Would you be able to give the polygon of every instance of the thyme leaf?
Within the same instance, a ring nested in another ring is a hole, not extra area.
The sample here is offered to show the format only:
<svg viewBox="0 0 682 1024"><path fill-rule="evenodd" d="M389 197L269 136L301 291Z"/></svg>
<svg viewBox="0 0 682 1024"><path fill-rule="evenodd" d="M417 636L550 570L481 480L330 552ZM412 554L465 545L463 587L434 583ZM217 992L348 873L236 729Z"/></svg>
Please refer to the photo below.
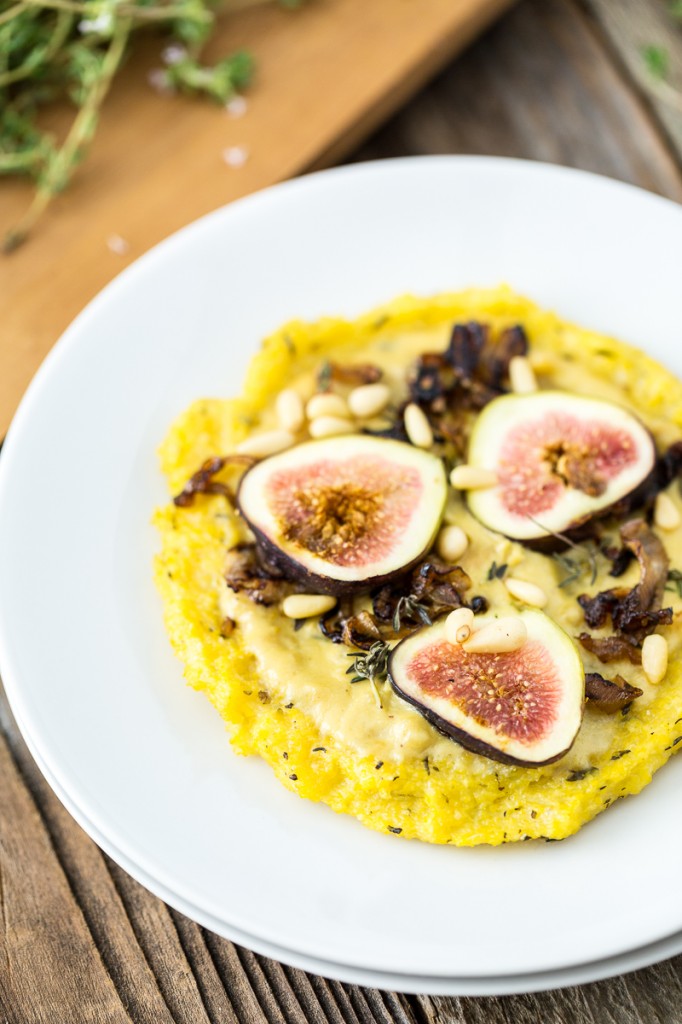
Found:
<svg viewBox="0 0 682 1024"><path fill-rule="evenodd" d="M354 678L350 681L353 683L365 680L376 681L385 679L387 674L387 666L390 648L384 641L379 640L372 644L367 652L351 652L346 656L354 659L346 674L354 673Z"/></svg>
<svg viewBox="0 0 682 1024"><path fill-rule="evenodd" d="M387 675L388 658L390 654L390 649L384 641L376 641L367 652L351 653L346 656L354 659L346 674L354 673L351 684L367 680L373 692L377 705L381 710L383 706L377 686L377 681L383 681Z"/></svg>
<svg viewBox="0 0 682 1024"><path fill-rule="evenodd" d="M560 589L567 587L577 581L582 575L585 567L571 557L561 553L555 552L551 556L566 574L558 585Z"/></svg>
<svg viewBox="0 0 682 1024"><path fill-rule="evenodd" d="M682 598L682 571L673 568L668 571L667 578L667 583L665 587L666 592L667 591L677 592L678 597Z"/></svg>
<svg viewBox="0 0 682 1024"><path fill-rule="evenodd" d="M559 584L560 588L567 586L583 576L590 572L590 586L595 584L598 573L598 566L595 552L591 546L579 545L564 534L547 527L532 516L526 512L527 518L547 533L567 545L572 550L577 553L577 559L562 553L552 553L552 557L566 570L567 575Z"/></svg>
<svg viewBox="0 0 682 1024"><path fill-rule="evenodd" d="M394 632L399 633L404 619L420 620L425 625L431 625L432 621L425 606L410 596L401 596L397 603L392 622Z"/></svg>
<svg viewBox="0 0 682 1024"><path fill-rule="evenodd" d="M490 565L487 575L487 580L491 581L494 579L502 579L506 573L508 566L506 562L498 566L495 560Z"/></svg>
<svg viewBox="0 0 682 1024"><path fill-rule="evenodd" d="M316 384L317 390L320 392L325 392L330 391L332 371L332 366L330 360L325 360L321 365L317 375Z"/></svg>
<svg viewBox="0 0 682 1024"><path fill-rule="evenodd" d="M643 48L642 55L647 70L652 77L657 80L665 80L669 72L670 60L670 56L668 50L662 46L654 45L648 45Z"/></svg>
<svg viewBox="0 0 682 1024"><path fill-rule="evenodd" d="M570 772L566 781L571 782L575 782L580 781L586 777L599 771L596 767L592 766L587 768Z"/></svg>
<svg viewBox="0 0 682 1024"><path fill-rule="evenodd" d="M640 52L643 66L647 75L649 89L655 96L671 107L682 112L682 90L671 81L671 50L665 46L657 44L650 44L641 47ZM682 0L668 0L667 8L669 15L679 23L682 19Z"/></svg>

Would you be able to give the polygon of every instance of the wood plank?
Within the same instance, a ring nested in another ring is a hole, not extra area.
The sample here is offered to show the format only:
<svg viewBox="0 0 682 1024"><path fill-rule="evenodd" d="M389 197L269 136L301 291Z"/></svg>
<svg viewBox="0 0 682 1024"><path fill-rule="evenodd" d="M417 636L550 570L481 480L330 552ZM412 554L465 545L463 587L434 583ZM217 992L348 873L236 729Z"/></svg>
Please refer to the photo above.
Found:
<svg viewBox="0 0 682 1024"><path fill-rule="evenodd" d="M51 847L49 836L13 761L4 738L0 734L0 820L2 824L0 835L0 1018L4 1024L52 1024L56 1021L78 1021L84 1024L131 1024L131 1019L102 963L83 916Z"/></svg>
<svg viewBox="0 0 682 1024"><path fill-rule="evenodd" d="M440 152L490 154L535 159L586 169L626 181L678 200L682 199L682 177L676 160L640 98L630 88L581 9L570 0L525 0L494 26L485 36L389 123L356 155L356 159L371 159L383 156Z"/></svg>
<svg viewBox="0 0 682 1024"><path fill-rule="evenodd" d="M260 1005L249 978L242 966L236 946L205 930L205 940L220 977L239 1021L251 1024L268 1024L267 1018Z"/></svg>
<svg viewBox="0 0 682 1024"><path fill-rule="evenodd" d="M630 1001L630 1005L637 1008L640 1020L645 1021L652 1020L673 1021L679 1016L679 1009L682 1004L682 958L676 957L646 969L624 976L622 982Z"/></svg>
<svg viewBox="0 0 682 1024"><path fill-rule="evenodd" d="M281 965L274 961L263 957L259 957L249 950L239 947L238 954L242 965L250 980L264 1014L270 1024L306 1024L306 1017ZM317 1021L325 1019L318 1016ZM313 1018L312 1024L318 1024Z"/></svg>
<svg viewBox="0 0 682 1024"><path fill-rule="evenodd" d="M682 31L679 19L674 19L664 3L656 3L649 0L618 0L617 4L609 0L581 0L601 28L612 45L619 60L650 102L660 121L664 126L681 162L682 160ZM648 72L641 53L647 46L657 46L669 53L670 72L667 83L658 83Z"/></svg>
<svg viewBox="0 0 682 1024"><path fill-rule="evenodd" d="M108 98L91 153L69 188L51 207L32 240L9 256L0 257L0 436L4 434L21 393L50 346L87 301L130 261L166 235L199 216L246 193L341 157L402 103L512 0L385 0L318 0L292 13L270 3L226 17L209 49L208 59L242 46L254 52L258 75L248 95L248 113L240 120L231 120L222 108L189 98L158 96L146 86L149 71L159 63L160 41L143 37ZM29 197L28 185L4 183L0 198L0 229L7 230L18 218ZM249 159L240 167L225 166L223 150L242 146ZM107 238L121 235L131 247L125 256L108 251Z"/></svg>
<svg viewBox="0 0 682 1024"><path fill-rule="evenodd" d="M172 909L170 915L188 961L191 966L207 1014L212 1024L236 1024L237 1018L206 945L202 929L195 923Z"/></svg>
<svg viewBox="0 0 682 1024"><path fill-rule="evenodd" d="M658 1024L675 1021L677 1002L659 987L663 975L672 976L679 972L682 959L678 957L666 964L640 971L635 974L589 985L539 993L504 997L472 999L417 997L425 1024L551 1024L631 1024ZM637 992L631 990L632 978Z"/></svg>
<svg viewBox="0 0 682 1024"><path fill-rule="evenodd" d="M175 1024L211 1024L190 964L187 959L168 907L159 900L154 898L113 861L108 860L109 870L141 949L154 976L160 992Z"/></svg>

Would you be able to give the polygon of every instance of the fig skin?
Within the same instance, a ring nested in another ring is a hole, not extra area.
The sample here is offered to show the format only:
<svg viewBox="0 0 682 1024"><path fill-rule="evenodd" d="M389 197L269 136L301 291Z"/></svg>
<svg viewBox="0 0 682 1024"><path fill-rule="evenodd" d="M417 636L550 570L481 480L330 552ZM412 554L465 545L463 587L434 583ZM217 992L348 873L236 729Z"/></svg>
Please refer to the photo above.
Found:
<svg viewBox="0 0 682 1024"><path fill-rule="evenodd" d="M275 540L250 515L243 496L252 471L258 471L263 464L284 458L290 452L285 452L261 461L242 476L235 499L236 507L254 535L257 551L262 562L296 584L299 591L341 597L365 593L403 576L420 563L431 549L440 528L447 495L447 480L442 462L434 456L428 455L433 464L430 468L437 467L436 477L430 485L435 486L439 504L433 514L430 534L424 533L422 545L406 560L372 576L363 575L359 578L340 579L322 572L316 572ZM288 451L294 452L299 448L315 448L321 455L327 446L342 445L350 447L353 443L392 453L397 460L396 451L403 448L413 461L416 450L410 445L403 445L399 441L370 438L358 435L351 438L336 438L306 442ZM414 523L410 527L414 533Z"/></svg>
<svg viewBox="0 0 682 1024"><path fill-rule="evenodd" d="M500 453L509 463L510 455L504 455L503 438L527 422L533 424L562 412L571 420L588 424L594 420L606 430L613 429L630 434L637 456L633 466L622 469L612 478L595 478L603 483L603 491L590 492L578 482L565 483L565 489L552 506L544 511L507 511L498 487L469 491L466 500L471 513L488 528L541 553L550 553L565 548L567 542L578 542L592 535L597 521L613 515L626 515L639 505L649 503L667 479L679 472L682 452L658 457L652 434L633 413L616 403L553 389L525 395L504 395L490 403L479 417L471 436L469 448L469 464L494 469ZM547 443L549 447L566 439L549 435ZM571 509L573 516L562 519L561 513ZM575 496L584 491L584 497L579 503ZM619 480L621 488L630 484L630 489L619 492ZM613 412L614 424L609 421L609 410ZM584 511L579 505L584 501Z"/></svg>
<svg viewBox="0 0 682 1024"><path fill-rule="evenodd" d="M444 736L455 741L469 751L506 765L528 768L542 767L557 762L568 753L577 738L584 710L585 688L585 674L575 641L552 620L541 611L533 609L521 613L529 629L529 639L539 640L552 657L555 666L561 673L563 691L560 705L551 726L550 737L556 732L561 749L547 752L548 756L538 759L522 756L518 749L511 753L494 745L494 739L474 735L466 729L467 714L460 715L459 724L443 716L428 704L428 693L425 701L420 699L421 692L418 686L410 686L411 693L401 683L401 674L405 680L409 680L409 665L412 658L419 653L419 637L426 641L426 647L443 639L444 616L408 637L394 647L388 659L387 677L396 695L411 705ZM469 717L471 722L490 730L488 724ZM507 734L499 733L501 744L506 746ZM406 661L400 659L404 649L410 651ZM537 742L548 746L546 736L542 736ZM531 743L528 748L529 755L537 748Z"/></svg>
<svg viewBox="0 0 682 1024"><path fill-rule="evenodd" d="M264 562L273 566L287 579L295 582L301 592L330 595L340 597L366 593L403 576L421 562L432 547L435 538L431 538L427 546L413 559L388 573L356 581L352 580L344 581L313 573L281 549L256 526L249 521L239 505L239 492L237 492L237 503L242 515L254 535L258 552Z"/></svg>
<svg viewBox="0 0 682 1024"><path fill-rule="evenodd" d="M441 717L404 692L396 682L393 674L391 663L393 655L391 654L388 663L388 678L396 694L419 711L421 715L425 718L443 735L458 742L461 746L473 753L483 756L502 764L527 768L532 767L542 767L556 762L568 753L575 742L575 737L564 750L545 760L530 762L515 758L476 738Z"/></svg>

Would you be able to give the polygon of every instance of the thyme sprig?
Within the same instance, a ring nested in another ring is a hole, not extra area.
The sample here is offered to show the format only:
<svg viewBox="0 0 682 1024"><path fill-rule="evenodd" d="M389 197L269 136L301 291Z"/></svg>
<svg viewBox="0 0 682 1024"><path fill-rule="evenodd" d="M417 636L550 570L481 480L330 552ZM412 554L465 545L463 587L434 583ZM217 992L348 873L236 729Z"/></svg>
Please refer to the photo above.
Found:
<svg viewBox="0 0 682 1024"><path fill-rule="evenodd" d="M217 11L235 6L235 0L22 0L9 2L0 9L0 173L27 176L35 182L34 198L22 219L7 233L1 244L5 252L14 249L24 240L53 197L66 187L95 134L102 104L129 50L130 39L136 30L152 26L166 31L168 44L164 52L166 67L154 73L159 88L207 97L224 104L251 78L253 63L250 54L240 50L208 67L201 60L202 49L213 32ZM66 135L60 142L42 126L44 109L55 102L66 100L77 109Z"/></svg>
<svg viewBox="0 0 682 1024"><path fill-rule="evenodd" d="M526 512L528 519L547 533L564 543L577 553L578 557L574 558L562 552L555 552L550 555L566 572L566 576L559 582L559 588L567 587L590 572L590 586L595 584L598 574L598 566L595 551L589 546L579 545L564 534L552 530Z"/></svg>
<svg viewBox="0 0 682 1024"><path fill-rule="evenodd" d="M357 683L367 680L372 689L379 708L383 707L381 699L376 683L385 680L388 670L388 660L390 653L390 648L385 642L379 640L374 643L367 652L350 652L347 657L353 658L353 662L346 671L347 675L353 674L353 678L350 680L351 684Z"/></svg>
<svg viewBox="0 0 682 1024"><path fill-rule="evenodd" d="M354 658L353 663L347 670L346 674L355 674L350 683L356 683L364 680L381 681L386 677L387 673L388 658L390 654L390 648L384 641L378 640L371 646L367 652L353 652L346 655L350 658Z"/></svg>
<svg viewBox="0 0 682 1024"><path fill-rule="evenodd" d="M413 620L418 619L425 625L432 625L432 620L428 612L426 607L411 596L401 596L398 601L394 613L392 622L393 628L396 633L400 632L402 625L404 619L409 618Z"/></svg>

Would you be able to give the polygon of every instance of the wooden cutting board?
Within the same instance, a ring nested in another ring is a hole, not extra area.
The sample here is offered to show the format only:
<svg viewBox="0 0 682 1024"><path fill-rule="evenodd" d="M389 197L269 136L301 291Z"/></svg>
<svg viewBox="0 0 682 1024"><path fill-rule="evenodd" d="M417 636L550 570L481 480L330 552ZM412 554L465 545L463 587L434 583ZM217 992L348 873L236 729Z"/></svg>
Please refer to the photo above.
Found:
<svg viewBox="0 0 682 1024"><path fill-rule="evenodd" d="M242 46L253 53L258 67L243 116L233 117L224 109L196 99L160 95L148 87L149 72L160 65L161 39L148 37L139 43L106 102L94 146L68 190L55 201L28 242L10 255L0 256L0 438L4 433L21 396L47 351L88 300L132 260L168 234L210 210L264 186L338 160L407 99L513 0L314 0L295 11L265 4L224 17L207 54L209 61ZM0 188L0 229L3 233L19 219L31 195L27 183L3 181ZM126 253L112 251L111 238L125 239ZM244 161L236 167L225 161L225 150Z"/></svg>

